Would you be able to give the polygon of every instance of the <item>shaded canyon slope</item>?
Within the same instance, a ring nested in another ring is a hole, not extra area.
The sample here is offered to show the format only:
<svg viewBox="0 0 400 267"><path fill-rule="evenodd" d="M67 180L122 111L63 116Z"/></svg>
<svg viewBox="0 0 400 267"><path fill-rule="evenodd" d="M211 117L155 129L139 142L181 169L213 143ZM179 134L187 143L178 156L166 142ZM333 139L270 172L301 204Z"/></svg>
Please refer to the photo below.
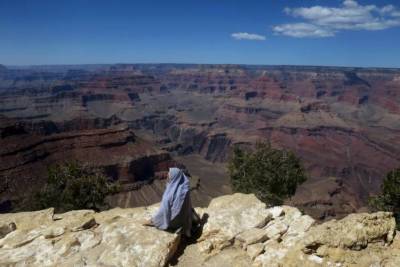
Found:
<svg viewBox="0 0 400 267"><path fill-rule="evenodd" d="M270 141L273 146L293 150L302 160L311 178L298 191L291 204L299 206L317 218L327 218L353 212L364 206L369 195L378 192L383 176L390 170L400 165L400 70L396 69L373 69L321 67L282 66L201 65L150 64L140 65L120 64L116 65L50 66L1 69L0 74L0 115L7 119L15 120L44 138L80 132L82 128L108 129L125 125L127 131L133 131L155 149L181 157L196 154L212 162L226 162L234 145L250 147L257 141ZM2 164L8 165L13 159L2 156ZM19 134L1 139L19 140ZM122 172L119 178L126 179L132 174ZM225 178L221 178L224 185L229 181ZM212 181L214 177L203 177Z"/></svg>
<svg viewBox="0 0 400 267"><path fill-rule="evenodd" d="M17 123L13 120L3 119L1 131L0 164L1 181L0 202L0 210L4 212L18 207L25 206L21 201L33 194L45 184L48 167L73 161L78 161L102 169L110 179L119 181L121 191L125 192L139 188L146 184L160 172L166 170L175 163L167 152L159 150L150 143L138 137L130 130L122 125L101 129L83 129L45 135L30 130L29 126L22 123ZM158 198L152 200L158 201Z"/></svg>

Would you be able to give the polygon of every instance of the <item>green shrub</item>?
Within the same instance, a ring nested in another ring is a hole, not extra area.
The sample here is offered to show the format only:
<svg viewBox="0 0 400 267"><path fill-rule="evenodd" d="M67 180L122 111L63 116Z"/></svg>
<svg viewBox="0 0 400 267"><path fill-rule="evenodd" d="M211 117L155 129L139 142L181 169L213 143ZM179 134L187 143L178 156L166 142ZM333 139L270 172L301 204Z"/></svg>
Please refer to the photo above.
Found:
<svg viewBox="0 0 400 267"><path fill-rule="evenodd" d="M118 185L110 181L99 169L86 165L82 165L76 162L72 162L64 165L57 165L48 169L48 178L47 182L37 195L35 200L37 208L43 208L54 207L58 213L76 209L90 209L99 210L105 206L105 198L110 194L116 193L118 189Z"/></svg>
<svg viewBox="0 0 400 267"><path fill-rule="evenodd" d="M370 207L374 210L384 211L388 211L393 212L397 223L397 227L400 231L400 168L392 171L387 174L381 186L381 194L377 196L370 198L369 203Z"/></svg>
<svg viewBox="0 0 400 267"><path fill-rule="evenodd" d="M229 172L233 189L235 192L249 193L253 193L261 200L269 205L281 205L285 199L294 195L298 185L304 182L307 178L299 159L293 153L289 151L274 149L268 144L264 143L258 143L254 152L247 152L242 150L238 147L234 148L233 156L229 163Z"/></svg>

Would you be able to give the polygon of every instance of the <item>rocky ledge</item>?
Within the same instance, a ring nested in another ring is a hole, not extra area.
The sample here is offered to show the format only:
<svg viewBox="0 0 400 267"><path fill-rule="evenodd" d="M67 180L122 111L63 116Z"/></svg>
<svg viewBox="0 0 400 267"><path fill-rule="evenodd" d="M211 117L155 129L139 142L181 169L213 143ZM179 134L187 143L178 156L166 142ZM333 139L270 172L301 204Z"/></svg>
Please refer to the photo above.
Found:
<svg viewBox="0 0 400 267"><path fill-rule="evenodd" d="M207 208L197 209L205 222L197 238L189 242L185 241L176 233L171 233L140 225L142 221L149 218L157 209L157 205L128 209L118 208L98 213L90 210L73 211L62 214L55 214L53 209L32 212L0 214L0 266L164 266L168 265L187 266L368 266L400 266L400 238L395 229L395 222L391 213L384 212L352 214L339 221L333 220L319 225L310 217L301 213L298 209L287 206L268 208L253 195L234 194L213 199Z"/></svg>

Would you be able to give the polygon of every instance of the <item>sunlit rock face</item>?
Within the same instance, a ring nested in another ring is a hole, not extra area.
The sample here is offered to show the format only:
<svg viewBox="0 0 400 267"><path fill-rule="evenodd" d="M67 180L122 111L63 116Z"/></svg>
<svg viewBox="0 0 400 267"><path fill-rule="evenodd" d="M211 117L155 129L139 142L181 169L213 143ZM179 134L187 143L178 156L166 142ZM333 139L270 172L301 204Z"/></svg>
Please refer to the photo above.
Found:
<svg viewBox="0 0 400 267"><path fill-rule="evenodd" d="M154 228L142 226L141 222L150 217L155 208L137 208L135 209L115 209L99 213L88 210L73 211L62 214L54 214L52 209L42 211L17 214L5 214L0 216L0 227L15 223L16 227L0 239L0 266L7 266L129 266L164 266L175 251L180 239L179 235L158 230Z"/></svg>
<svg viewBox="0 0 400 267"><path fill-rule="evenodd" d="M353 214L339 221L334 220L318 225L309 215L304 215L296 208L285 206L268 208L253 195L235 194L213 199L208 208L197 208L198 213L204 218L203 230L198 239L190 243L185 243L178 233L171 233L143 226L142 222L150 217L157 209L159 205L128 209L118 208L98 213L90 210L71 211L63 214L54 214L53 209L32 212L0 214L0 266L163 266L172 265L193 267L198 266L400 266L400 239L395 230L395 222L392 214L386 212ZM179 251L177 247L186 245L183 250Z"/></svg>

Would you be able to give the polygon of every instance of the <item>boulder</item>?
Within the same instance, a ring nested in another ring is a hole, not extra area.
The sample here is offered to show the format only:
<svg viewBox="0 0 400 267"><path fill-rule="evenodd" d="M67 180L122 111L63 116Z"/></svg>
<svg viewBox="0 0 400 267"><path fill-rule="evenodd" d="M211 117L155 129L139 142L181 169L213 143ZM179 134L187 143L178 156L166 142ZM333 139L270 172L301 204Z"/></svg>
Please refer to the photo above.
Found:
<svg viewBox="0 0 400 267"><path fill-rule="evenodd" d="M210 244L205 245L208 251L215 249L219 250L223 247L225 247L233 242L234 238L239 234L248 230L256 228L262 228L272 217L271 213L266 209L266 205L260 201L253 195L249 195L237 193L236 194L219 197L212 200L205 212L208 217L207 223L204 226L200 241L205 240Z"/></svg>
<svg viewBox="0 0 400 267"><path fill-rule="evenodd" d="M7 214L1 216L2 222L7 222L11 221L16 223L17 229L10 231L4 231L4 236L0 237L0 266L8 265L29 266L82 266L86 265L93 266L164 266L177 249L180 238L177 234L157 230L156 228L142 226L140 222L150 217L156 206L147 208L127 209L115 209L98 213L90 210L73 211L52 216L52 210L48 210L21 214ZM28 222L32 221L30 228ZM41 226L36 222L42 222Z"/></svg>
<svg viewBox="0 0 400 267"><path fill-rule="evenodd" d="M323 245L334 248L338 248L354 250L360 250L367 247L369 243L383 242L383 244L390 243L393 239L396 227L396 223L392 214L388 212L379 212L371 214L364 213L356 214L352 214L339 221L331 221L315 227L311 230L303 240L302 243L304 247L303 251L306 253L313 253L319 246Z"/></svg>
<svg viewBox="0 0 400 267"><path fill-rule="evenodd" d="M264 245L264 253L258 256L254 261L254 266L366 266L394 266L400 263L398 255L400 242L398 237L395 238L395 222L391 213L383 212L378 212L372 214L364 213L356 214L352 214L339 221L333 220L320 225L314 225L314 220L306 215L299 216L295 216L293 222L289 226L289 230L281 238L281 240L268 240Z"/></svg>

